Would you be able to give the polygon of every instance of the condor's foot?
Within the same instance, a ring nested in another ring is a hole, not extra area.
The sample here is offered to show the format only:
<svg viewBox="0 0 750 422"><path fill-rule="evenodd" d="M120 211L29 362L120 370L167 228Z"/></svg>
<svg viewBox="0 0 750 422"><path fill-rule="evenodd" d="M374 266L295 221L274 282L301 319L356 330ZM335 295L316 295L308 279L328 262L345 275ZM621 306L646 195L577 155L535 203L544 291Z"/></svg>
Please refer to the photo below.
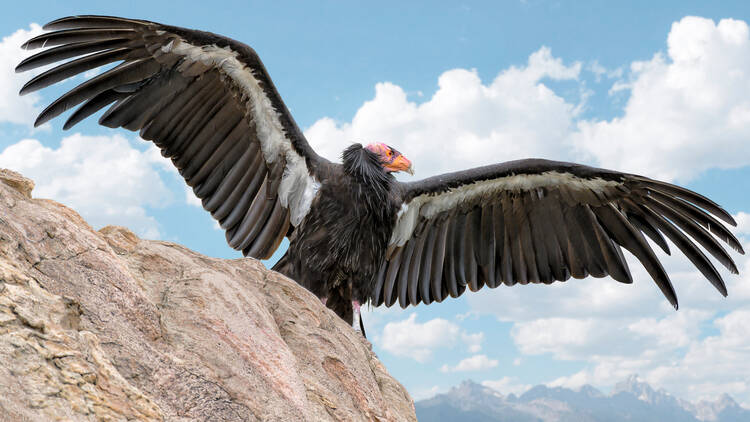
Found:
<svg viewBox="0 0 750 422"><path fill-rule="evenodd" d="M360 309L361 305L358 301L352 301L353 315L352 328L356 331L360 332L366 339L366 335L364 327Z"/></svg>
<svg viewBox="0 0 750 422"><path fill-rule="evenodd" d="M347 308L346 302L342 303L339 301L329 301L329 297L320 297L322 304L332 310L343 319L348 322L350 315L351 317L351 327L356 331L361 333L366 339L366 335L361 315L361 304L357 301L351 301L351 308Z"/></svg>

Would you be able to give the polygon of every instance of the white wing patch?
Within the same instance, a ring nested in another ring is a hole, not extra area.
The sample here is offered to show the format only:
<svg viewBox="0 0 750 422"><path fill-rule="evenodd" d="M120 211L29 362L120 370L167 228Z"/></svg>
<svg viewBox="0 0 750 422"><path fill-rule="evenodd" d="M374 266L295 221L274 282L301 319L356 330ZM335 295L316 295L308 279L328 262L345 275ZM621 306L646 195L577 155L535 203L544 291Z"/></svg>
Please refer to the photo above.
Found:
<svg viewBox="0 0 750 422"><path fill-rule="evenodd" d="M388 245L399 247L404 245L411 237L420 216L431 218L444 211L452 209L462 203L484 197L493 197L501 191L511 191L532 190L537 188L563 185L573 190L591 190L599 193L603 192L605 188L618 186L620 183L616 181L609 181L599 178L587 179L576 176L570 173L562 173L554 171L550 171L539 174L519 175L513 175L501 178L481 181L460 186L438 194L426 194L420 195L403 204L397 215L397 221Z"/></svg>
<svg viewBox="0 0 750 422"><path fill-rule="evenodd" d="M286 164L278 192L280 204L290 210L290 223L296 227L308 212L312 203L320 187L320 183L309 173L304 158L295 151L290 140L286 137L277 112L250 69L237 59L238 53L227 47L222 48L215 45L198 47L183 40L173 40L161 48L164 53L174 53L185 57L185 61L181 64L179 70L188 72L197 64L217 68L239 85L244 95L248 97L252 115L257 130L257 134L265 161L270 164L280 157L285 157Z"/></svg>

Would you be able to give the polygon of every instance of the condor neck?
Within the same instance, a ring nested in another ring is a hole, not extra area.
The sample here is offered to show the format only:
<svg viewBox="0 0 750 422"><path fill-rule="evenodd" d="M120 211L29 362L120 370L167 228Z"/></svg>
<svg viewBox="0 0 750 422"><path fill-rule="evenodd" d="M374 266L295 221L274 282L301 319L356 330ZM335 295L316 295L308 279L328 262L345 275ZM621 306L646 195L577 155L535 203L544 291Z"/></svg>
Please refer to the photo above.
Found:
<svg viewBox="0 0 750 422"><path fill-rule="evenodd" d="M379 196L386 196L394 179L393 176L384 170L377 155L358 144L354 144L345 149L342 155L344 170L347 175L351 176L354 181L364 187L373 191Z"/></svg>

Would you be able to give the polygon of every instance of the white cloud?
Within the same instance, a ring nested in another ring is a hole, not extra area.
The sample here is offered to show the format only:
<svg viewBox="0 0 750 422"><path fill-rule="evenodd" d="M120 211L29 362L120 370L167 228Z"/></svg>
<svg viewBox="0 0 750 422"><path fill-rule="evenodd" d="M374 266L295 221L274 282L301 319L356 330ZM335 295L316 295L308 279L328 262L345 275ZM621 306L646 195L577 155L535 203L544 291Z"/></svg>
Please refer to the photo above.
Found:
<svg viewBox="0 0 750 422"><path fill-rule="evenodd" d="M597 320L591 319L557 318L544 318L515 324L510 335L523 354L536 354L551 353L562 359L573 359L582 348L590 348L592 343L600 337L606 336L611 331L604 327L597 327Z"/></svg>
<svg viewBox="0 0 750 422"><path fill-rule="evenodd" d="M750 366L746 364L750 356L750 347L747 342L750 337L750 311L744 308L732 312L721 318L716 319L713 324L719 333L701 340L692 342L686 354L675 364L669 365L663 363L644 375L646 379L660 385L675 385L687 390L688 396L713 399L724 392L735 395L746 405L750 405Z"/></svg>
<svg viewBox="0 0 750 422"><path fill-rule="evenodd" d="M185 192L185 200L188 205L196 206L197 207L202 208L202 201L194 194L193 189L188 186L184 186Z"/></svg>
<svg viewBox="0 0 750 422"><path fill-rule="evenodd" d="M419 362L425 362L431 357L434 350L453 346L458 338L461 329L456 325L440 318L433 319L424 323L416 322L416 313L412 313L407 319L400 321L387 323L382 332L381 347L393 355L409 357Z"/></svg>
<svg viewBox="0 0 750 422"><path fill-rule="evenodd" d="M677 396L692 400L703 399L714 400L724 393L729 393L746 406L750 405L750 382L750 367L746 364L750 356L748 349L748 338L750 338L750 326L746 323L750 317L750 311L741 308L715 320L711 323L718 330L718 334L701 339L694 335L683 347L688 350L682 354L676 343L668 347L651 347L631 355L619 353L587 356L593 365L574 374L553 380L549 385L575 388L588 384L611 386L613 380L620 380L633 373L639 373L644 380L653 386L664 388ZM660 332L668 335L670 327ZM618 347L625 342L620 340Z"/></svg>
<svg viewBox="0 0 750 422"><path fill-rule="evenodd" d="M511 394L520 395L529 390L532 386L528 384L519 383L516 377L505 376L497 380L489 380L481 382L482 385L497 391L503 394Z"/></svg>
<svg viewBox="0 0 750 422"><path fill-rule="evenodd" d="M20 97L18 93L23 84L31 78L36 72L29 72L16 74L14 69L20 61L33 53L21 49L20 46L26 41L32 37L42 33L42 28L36 24L31 24L29 29L20 29L8 36L4 37L0 43L0 72L3 76L0 80L0 122L9 122L19 124L32 125L35 118L41 110L37 105L41 97L36 93L30 94Z"/></svg>
<svg viewBox="0 0 750 422"><path fill-rule="evenodd" d="M484 333L480 332L479 333L469 334L464 332L461 335L462 342L467 346L468 351L472 353L478 353L481 349L481 344L484 339Z"/></svg>
<svg viewBox="0 0 750 422"><path fill-rule="evenodd" d="M488 85L484 85L475 70L455 69L443 73L438 80L439 90L427 101L420 104L410 101L402 88L391 83L378 83L375 88L375 97L363 104L350 123L337 124L331 118L322 118L304 132L317 151L328 158L337 159L342 149L352 142L368 143L376 141L390 143L408 157L418 157L415 167L421 176L528 156L559 157L565 152L565 136L573 125L573 119L578 111L578 106L567 102L540 81L544 78L563 80L576 80L581 70L580 62L567 66L558 58L553 57L549 49L544 46L530 56L526 67L512 67L502 72Z"/></svg>
<svg viewBox="0 0 750 422"><path fill-rule="evenodd" d="M498 360L491 359L482 353L481 355L476 355L463 359L456 366L443 365L440 370L443 372L463 372L484 370L496 367L498 364Z"/></svg>
<svg viewBox="0 0 750 422"><path fill-rule="evenodd" d="M748 236L750 235L750 214L745 212L739 212L738 214L733 216L737 223L737 227L733 230L737 234Z"/></svg>
<svg viewBox="0 0 750 422"><path fill-rule="evenodd" d="M113 224L127 226L143 237L159 238L158 222L146 213L144 206L164 206L172 198L158 171L166 167L163 158L153 146L142 152L132 146L127 139L119 135L107 136L89 136L74 134L63 139L57 149L45 147L36 139L26 139L8 147L0 153L0 166L16 170L35 181L34 197L52 198L73 208L95 227Z"/></svg>
<svg viewBox="0 0 750 422"><path fill-rule="evenodd" d="M750 71L750 40L747 23L725 18L717 24L707 18L687 17L673 24L667 41L668 49L666 56L660 53L648 61L631 64L631 82L614 85L613 90L630 87L630 96L623 116L609 121L578 121L578 129L571 137L581 154L598 162L601 166L615 168L670 180L686 180L709 168L729 168L750 164L750 143L746 142L750 134Z"/></svg>
<svg viewBox="0 0 750 422"><path fill-rule="evenodd" d="M422 400L434 397L438 394L445 392L446 390L437 385L435 385L426 389L418 389L411 392L412 399L416 402Z"/></svg>
<svg viewBox="0 0 750 422"><path fill-rule="evenodd" d="M594 74L597 83L601 82L603 77L610 79L621 78L623 74L622 68L618 68L610 70L601 65L597 60L594 60L586 66L586 69Z"/></svg>
<svg viewBox="0 0 750 422"><path fill-rule="evenodd" d="M479 315L477 312L471 310L461 314L456 314L455 317L458 321L463 321L469 318L475 320L477 319Z"/></svg>
<svg viewBox="0 0 750 422"><path fill-rule="evenodd" d="M388 82L376 84L374 98L364 103L350 122L338 123L329 118L320 119L305 132L314 147L329 158L337 159L342 149L351 142L383 141L393 145L412 158L420 176L531 156L595 163L604 167L633 172L668 180L687 180L710 168L728 168L750 164L750 99L750 40L747 23L726 18L717 24L710 19L686 17L672 26L667 42L667 54L658 53L651 60L632 62L627 80L620 79L612 85L611 93L628 89L630 94L623 116L603 121L578 119L588 92L583 81L578 81L582 66L578 63L566 65L545 47L530 55L526 66L504 69L490 84L484 85L474 70L458 69L447 71L439 77L437 92L423 104L409 101L403 88ZM578 84L581 95L577 103L570 103L545 85L544 78L573 81ZM594 62L586 68L596 75L619 76Z"/></svg>
<svg viewBox="0 0 750 422"><path fill-rule="evenodd" d="M441 318L432 319L424 323L416 322L417 314L412 312L405 320L388 322L384 327L381 335L375 339L383 349L394 355L408 357L420 362L425 362L429 360L435 350L451 348L460 343L465 344L471 352L478 351L483 338L483 333L469 334L462 330L458 325Z"/></svg>

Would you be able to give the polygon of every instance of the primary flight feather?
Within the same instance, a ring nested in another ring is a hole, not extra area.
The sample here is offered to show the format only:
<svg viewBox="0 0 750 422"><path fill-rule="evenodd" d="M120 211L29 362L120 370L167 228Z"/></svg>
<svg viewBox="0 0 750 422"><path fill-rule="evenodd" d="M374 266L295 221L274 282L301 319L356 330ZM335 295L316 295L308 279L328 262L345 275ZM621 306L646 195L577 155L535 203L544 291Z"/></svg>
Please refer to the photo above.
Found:
<svg viewBox="0 0 750 422"><path fill-rule="evenodd" d="M513 161L437 176L411 183L397 182L391 173L402 171L413 173L411 162L391 146L380 143L351 145L343 151L341 165L316 155L287 109L256 52L245 44L214 34L146 21L103 16L72 16L46 24L48 32L24 43L24 49L46 48L19 63L17 72L65 61L31 79L20 91L24 95L93 69L115 63L114 67L85 81L49 105L35 121L38 126L77 106L64 125L65 130L107 106L98 123L136 131L159 147L225 231L228 245L254 258L269 258L286 236L290 247L274 268L315 293L342 318L360 328L359 307L365 303L406 306L458 297L465 291L506 284L547 283L575 278L610 276L623 283L633 282L622 248L634 254L675 309L678 301L671 282L647 238L670 254L665 235L723 295L727 294L725 283L704 250L733 273L738 273L735 263L719 241L744 254L741 245L724 224L737 225L729 214L709 199L681 187L636 175L568 163L536 159Z"/></svg>

